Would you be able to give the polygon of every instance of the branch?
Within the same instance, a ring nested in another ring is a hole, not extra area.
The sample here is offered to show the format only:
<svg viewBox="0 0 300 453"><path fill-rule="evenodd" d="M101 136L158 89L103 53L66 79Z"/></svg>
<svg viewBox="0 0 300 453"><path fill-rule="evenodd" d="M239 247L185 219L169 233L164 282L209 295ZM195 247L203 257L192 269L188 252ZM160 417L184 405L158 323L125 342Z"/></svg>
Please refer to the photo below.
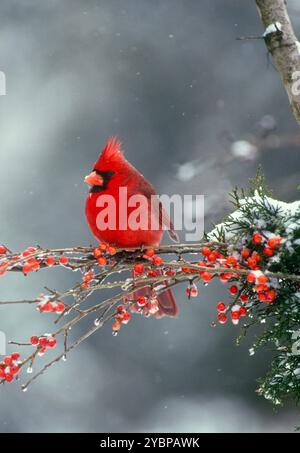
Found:
<svg viewBox="0 0 300 453"><path fill-rule="evenodd" d="M299 80L300 72L300 45L296 37L288 14L285 0L256 0L257 5L262 22L265 28L264 39L267 47L273 58L273 61L279 73L287 93L292 111L296 120L300 125L300 98L294 86L297 76Z"/></svg>

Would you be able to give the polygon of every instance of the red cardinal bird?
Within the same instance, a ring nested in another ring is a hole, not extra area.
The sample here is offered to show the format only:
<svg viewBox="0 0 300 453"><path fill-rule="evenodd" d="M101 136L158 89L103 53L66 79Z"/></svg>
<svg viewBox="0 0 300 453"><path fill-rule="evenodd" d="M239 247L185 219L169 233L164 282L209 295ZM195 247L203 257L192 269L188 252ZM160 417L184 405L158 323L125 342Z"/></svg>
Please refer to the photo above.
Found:
<svg viewBox="0 0 300 453"><path fill-rule="evenodd" d="M109 138L92 171L84 180L91 188L86 201L86 215L88 223L94 236L102 242L123 248L130 247L139 248L143 246L157 247L160 243L164 232L163 226L168 229L168 233L172 239L178 241L173 225L157 197L153 187L125 158L122 151L120 141L115 137ZM129 220L130 216L136 207L129 207L129 198L136 195L145 197L144 213L148 216L147 229L131 229ZM179 312L171 290L167 289L158 296L159 309L158 316L174 316ZM115 204L113 224L106 223L106 230L102 226L105 216L100 214L107 205L102 201L108 198L102 196L112 196ZM134 299L141 295L150 295L150 288L144 288L134 292ZM158 224L156 229L152 229L148 226L153 219ZM125 193L125 201L120 199L120 187ZM123 209L126 202L127 210Z"/></svg>

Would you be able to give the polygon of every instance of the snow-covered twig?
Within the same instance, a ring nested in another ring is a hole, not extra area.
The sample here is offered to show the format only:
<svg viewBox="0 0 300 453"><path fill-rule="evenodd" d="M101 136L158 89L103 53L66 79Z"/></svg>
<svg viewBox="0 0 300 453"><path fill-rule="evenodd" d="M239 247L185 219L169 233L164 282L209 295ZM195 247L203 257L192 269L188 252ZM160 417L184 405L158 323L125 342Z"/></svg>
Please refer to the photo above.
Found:
<svg viewBox="0 0 300 453"><path fill-rule="evenodd" d="M300 125L300 97L295 83L300 79L300 45L295 35L287 10L286 0L256 0L257 5L265 31L263 35L266 45L273 58L274 63L279 73L287 93L294 116Z"/></svg>

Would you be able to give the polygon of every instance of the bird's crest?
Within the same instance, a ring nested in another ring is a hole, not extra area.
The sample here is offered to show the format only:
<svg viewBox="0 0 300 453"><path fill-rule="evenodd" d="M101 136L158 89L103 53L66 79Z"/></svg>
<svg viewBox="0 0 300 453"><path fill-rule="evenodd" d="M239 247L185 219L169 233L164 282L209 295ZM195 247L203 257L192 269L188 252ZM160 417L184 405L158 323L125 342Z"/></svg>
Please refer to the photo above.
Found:
<svg viewBox="0 0 300 453"><path fill-rule="evenodd" d="M104 147L98 160L95 165L95 168L99 168L100 169L115 162L119 162L124 159L123 153L120 140L115 136L111 136L107 141L105 147Z"/></svg>

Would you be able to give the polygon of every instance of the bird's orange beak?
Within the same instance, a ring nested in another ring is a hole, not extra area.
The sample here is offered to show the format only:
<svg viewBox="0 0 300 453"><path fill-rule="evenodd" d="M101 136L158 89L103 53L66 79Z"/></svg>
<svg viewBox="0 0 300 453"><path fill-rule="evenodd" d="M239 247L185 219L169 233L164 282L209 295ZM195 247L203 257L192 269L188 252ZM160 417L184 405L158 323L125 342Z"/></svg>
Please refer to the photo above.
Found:
<svg viewBox="0 0 300 453"><path fill-rule="evenodd" d="M92 171L90 174L85 177L84 182L92 186L102 186L103 184L103 180L102 176L96 173L96 171Z"/></svg>

